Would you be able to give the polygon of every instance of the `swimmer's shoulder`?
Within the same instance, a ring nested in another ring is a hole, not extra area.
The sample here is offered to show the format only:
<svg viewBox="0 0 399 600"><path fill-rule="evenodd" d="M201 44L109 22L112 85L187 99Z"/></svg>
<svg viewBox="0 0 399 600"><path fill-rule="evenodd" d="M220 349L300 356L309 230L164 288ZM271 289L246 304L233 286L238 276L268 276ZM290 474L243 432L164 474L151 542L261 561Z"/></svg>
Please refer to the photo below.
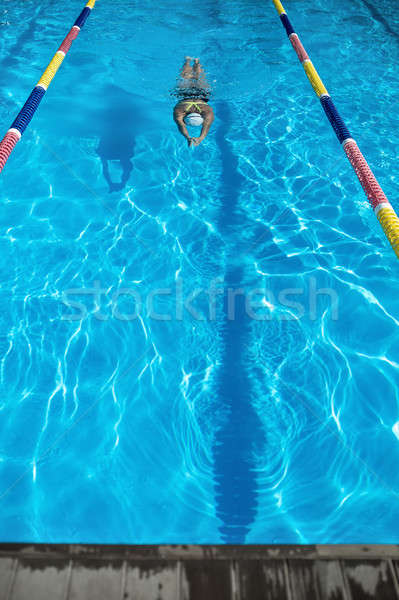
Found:
<svg viewBox="0 0 399 600"><path fill-rule="evenodd" d="M173 111L175 116L185 114L186 112L185 100L180 100L174 107Z"/></svg>
<svg viewBox="0 0 399 600"><path fill-rule="evenodd" d="M201 113L206 114L213 114L213 110L211 106L206 102L197 98L193 97L194 98L188 98L182 99L175 105L174 110L174 114L177 115L186 114L189 110L191 103L195 103L201 107Z"/></svg>

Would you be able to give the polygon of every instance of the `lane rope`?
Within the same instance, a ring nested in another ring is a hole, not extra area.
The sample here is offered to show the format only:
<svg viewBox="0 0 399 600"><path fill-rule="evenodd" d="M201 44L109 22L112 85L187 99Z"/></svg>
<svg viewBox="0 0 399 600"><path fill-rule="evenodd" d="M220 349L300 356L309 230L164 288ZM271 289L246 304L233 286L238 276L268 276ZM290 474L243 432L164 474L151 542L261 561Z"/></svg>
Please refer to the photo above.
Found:
<svg viewBox="0 0 399 600"><path fill-rule="evenodd" d="M70 49L74 40L76 39L95 5L96 0L89 0L85 6L69 32L52 59L36 85L19 113L11 125L0 144L0 172L2 171L8 159L33 117L49 86Z"/></svg>
<svg viewBox="0 0 399 600"><path fill-rule="evenodd" d="M338 112L329 94L292 25L280 0L272 0L279 15L288 37L322 106L325 113L357 176L380 224L397 257L399 258L399 219L393 208L386 197L381 187L367 162Z"/></svg>

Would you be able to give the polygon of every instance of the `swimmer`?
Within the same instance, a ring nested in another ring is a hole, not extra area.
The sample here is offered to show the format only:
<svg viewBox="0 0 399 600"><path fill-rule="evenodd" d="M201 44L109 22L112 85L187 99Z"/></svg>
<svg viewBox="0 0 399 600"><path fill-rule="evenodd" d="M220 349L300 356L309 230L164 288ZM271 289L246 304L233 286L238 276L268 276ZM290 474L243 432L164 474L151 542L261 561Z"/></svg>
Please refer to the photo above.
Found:
<svg viewBox="0 0 399 600"><path fill-rule="evenodd" d="M210 96L210 88L208 84L201 64L199 58L195 58L193 66L191 66L192 57L186 56L180 75L181 77L177 90L176 95L179 99L179 101L174 108L173 116L179 131L187 141L190 147L197 146L204 140L208 133L214 118L214 111L208 103ZM202 127L198 136L193 136L189 134L187 127Z"/></svg>

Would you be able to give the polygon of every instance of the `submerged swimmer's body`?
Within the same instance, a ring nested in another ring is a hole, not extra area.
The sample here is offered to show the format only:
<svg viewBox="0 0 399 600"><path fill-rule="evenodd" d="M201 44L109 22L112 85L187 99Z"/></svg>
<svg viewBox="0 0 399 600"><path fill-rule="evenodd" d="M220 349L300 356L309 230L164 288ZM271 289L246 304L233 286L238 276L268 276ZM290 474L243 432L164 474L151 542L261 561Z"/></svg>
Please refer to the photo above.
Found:
<svg viewBox="0 0 399 600"><path fill-rule="evenodd" d="M192 68L190 57L186 57L182 68L180 81L177 95L180 99L174 108L173 116L178 128L180 132L187 141L189 146L197 146L201 143L208 133L214 118L213 110L208 104L210 96L210 91L204 75L202 67L198 58L194 60L194 64ZM201 127L200 135L197 137L190 136L186 125L193 127Z"/></svg>

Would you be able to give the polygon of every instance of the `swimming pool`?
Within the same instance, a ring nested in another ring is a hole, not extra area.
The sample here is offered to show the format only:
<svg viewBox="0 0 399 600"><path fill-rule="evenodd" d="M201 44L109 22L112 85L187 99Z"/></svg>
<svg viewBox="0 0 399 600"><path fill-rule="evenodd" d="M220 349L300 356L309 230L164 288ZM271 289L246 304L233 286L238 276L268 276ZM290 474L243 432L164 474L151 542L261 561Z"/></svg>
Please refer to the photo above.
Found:
<svg viewBox="0 0 399 600"><path fill-rule="evenodd" d="M398 263L293 53L271 2L248 0L154 3L99 2L53 83L34 120L8 162L0 181L1 196L0 479L0 540L5 541L139 543L397 543L399 434L397 325L399 320ZM399 207L396 151L399 141L398 117L393 109L399 79L394 67L399 57L399 9L389 2L315 0L311 12L305 0L286 1L286 9L343 116L394 206ZM5 0L1 14L0 121L5 132L82 7L80 0L64 3ZM201 57L212 86L216 119L208 139L192 152L173 125L170 92L185 54ZM107 163L113 180L121 177L116 158L133 164L125 189L110 192L102 164Z"/></svg>

